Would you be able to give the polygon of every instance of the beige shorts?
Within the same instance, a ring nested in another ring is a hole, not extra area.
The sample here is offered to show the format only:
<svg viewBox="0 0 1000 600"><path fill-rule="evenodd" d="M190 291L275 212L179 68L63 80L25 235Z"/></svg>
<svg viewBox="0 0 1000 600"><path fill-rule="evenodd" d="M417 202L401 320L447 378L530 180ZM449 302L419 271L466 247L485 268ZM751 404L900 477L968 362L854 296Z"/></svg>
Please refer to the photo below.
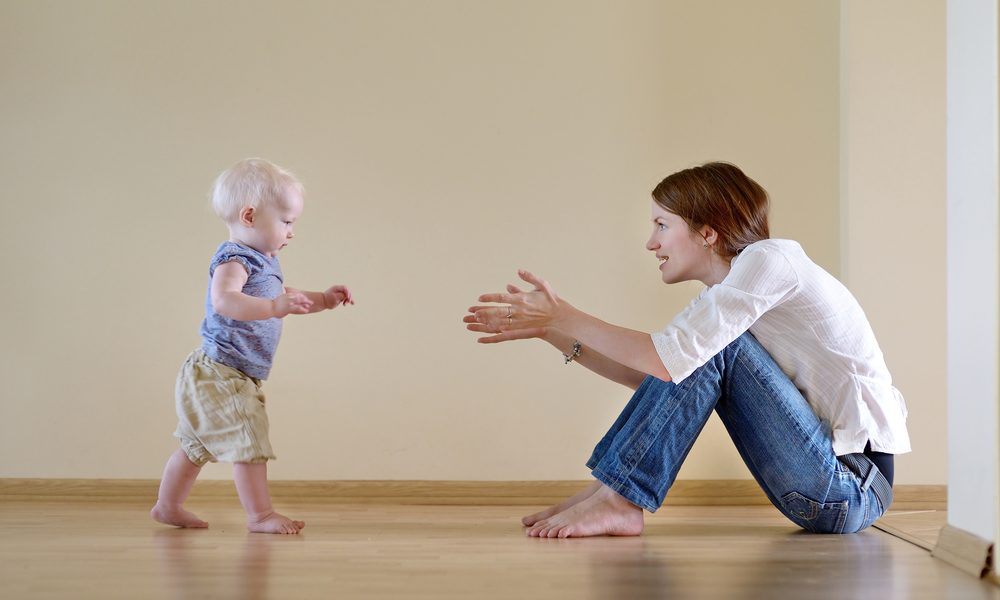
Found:
<svg viewBox="0 0 1000 600"><path fill-rule="evenodd" d="M201 466L208 462L262 463L275 459L268 437L269 424L265 409L265 399L258 381L238 370L217 362L198 349L188 356L178 376L176 386L176 409L179 421L174 436L180 440L182 450L194 464Z"/></svg>

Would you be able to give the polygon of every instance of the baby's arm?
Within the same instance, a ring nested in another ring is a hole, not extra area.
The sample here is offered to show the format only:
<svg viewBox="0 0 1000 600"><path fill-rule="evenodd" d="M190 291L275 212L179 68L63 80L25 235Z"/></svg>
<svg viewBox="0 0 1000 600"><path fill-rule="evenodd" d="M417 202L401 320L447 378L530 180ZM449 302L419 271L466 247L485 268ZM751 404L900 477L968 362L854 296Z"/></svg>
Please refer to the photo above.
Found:
<svg viewBox="0 0 1000 600"><path fill-rule="evenodd" d="M335 308L342 304L349 304L353 305L355 303L351 291L346 286L340 285L334 285L323 292L313 291L303 291L288 287L285 288L287 294L295 293L303 295L311 301L312 305L308 312L312 313Z"/></svg>
<svg viewBox="0 0 1000 600"><path fill-rule="evenodd" d="M212 278L211 297L213 310L219 315L229 318L243 321L281 318L289 314L304 314L310 312L314 304L306 295L292 290L273 299L254 297L241 292L249 276L243 265L235 261L229 261L216 267Z"/></svg>

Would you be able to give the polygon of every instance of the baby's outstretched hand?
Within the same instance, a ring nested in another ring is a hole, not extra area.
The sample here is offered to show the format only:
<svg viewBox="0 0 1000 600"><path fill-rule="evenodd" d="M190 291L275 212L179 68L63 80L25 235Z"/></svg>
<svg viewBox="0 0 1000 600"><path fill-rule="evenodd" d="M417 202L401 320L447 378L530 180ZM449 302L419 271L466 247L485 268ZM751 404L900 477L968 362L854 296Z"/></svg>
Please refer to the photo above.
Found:
<svg viewBox="0 0 1000 600"><path fill-rule="evenodd" d="M288 292L278 296L273 301L275 317L282 318L290 314L305 314L309 313L313 303L305 294L295 290L289 290Z"/></svg>
<svg viewBox="0 0 1000 600"><path fill-rule="evenodd" d="M340 285L336 285L327 289L324 293L324 298L327 304L327 308L332 309L341 304L349 304L353 305L355 303L351 291L346 286Z"/></svg>

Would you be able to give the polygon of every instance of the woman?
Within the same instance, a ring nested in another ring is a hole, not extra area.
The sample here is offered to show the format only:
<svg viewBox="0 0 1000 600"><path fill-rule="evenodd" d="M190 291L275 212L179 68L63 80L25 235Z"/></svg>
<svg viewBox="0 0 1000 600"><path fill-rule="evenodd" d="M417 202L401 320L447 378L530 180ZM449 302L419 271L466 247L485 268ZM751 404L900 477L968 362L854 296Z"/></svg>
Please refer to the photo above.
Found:
<svg viewBox="0 0 1000 600"><path fill-rule="evenodd" d="M652 233L645 247L656 255L664 283L697 280L708 286L661 331L649 334L605 323L560 299L545 280L520 270L531 291L508 285L506 293L483 294L478 301L503 304L471 307L464 320L471 331L494 334L477 340L485 344L532 338L543 339L595 373L636 390L633 397L587 461L596 482L564 502L522 520L530 537L561 537L641 534L644 509L653 512L660 506L686 456L713 410L718 413L746 464L773 504L794 523L812 532L851 533L866 528L886 511L892 500L893 455L910 451L905 405L891 378L869 323L856 300L842 284L810 260L795 241L769 239L767 193L737 167L724 163L710 163L671 174L653 190Z"/></svg>

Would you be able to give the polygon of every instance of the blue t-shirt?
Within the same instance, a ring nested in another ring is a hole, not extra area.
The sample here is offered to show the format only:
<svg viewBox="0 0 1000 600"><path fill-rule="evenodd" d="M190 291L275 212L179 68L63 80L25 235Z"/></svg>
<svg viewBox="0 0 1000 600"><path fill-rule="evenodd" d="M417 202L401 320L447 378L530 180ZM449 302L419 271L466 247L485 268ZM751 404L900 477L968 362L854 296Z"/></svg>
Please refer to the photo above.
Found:
<svg viewBox="0 0 1000 600"><path fill-rule="evenodd" d="M211 299L211 280L215 270L221 264L232 261L239 262L247 271L248 279L241 292L256 297L272 299L284 293L283 278L277 257L269 257L251 248L229 241L221 243L212 259L209 270L209 282L206 303L206 316L201 326L202 349L211 358L257 379L267 379L282 329L282 320L278 318L248 321L241 321L221 316L214 312Z"/></svg>

